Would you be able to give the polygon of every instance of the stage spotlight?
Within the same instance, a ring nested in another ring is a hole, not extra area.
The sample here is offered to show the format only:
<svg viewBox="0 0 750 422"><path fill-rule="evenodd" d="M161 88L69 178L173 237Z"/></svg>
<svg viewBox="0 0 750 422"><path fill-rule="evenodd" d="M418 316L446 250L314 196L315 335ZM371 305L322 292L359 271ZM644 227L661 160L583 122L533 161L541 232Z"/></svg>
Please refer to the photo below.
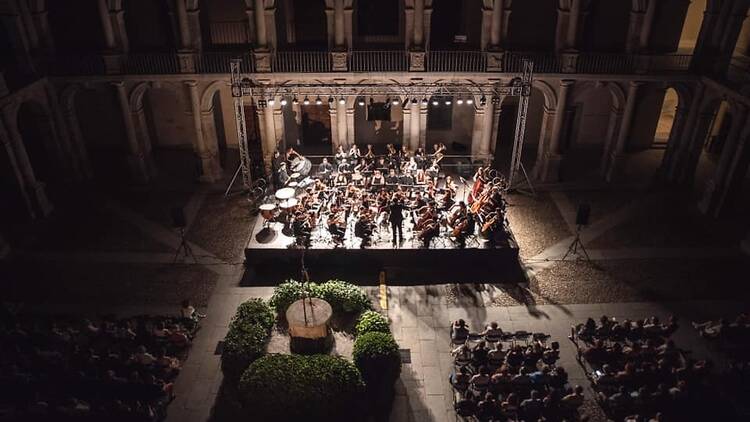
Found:
<svg viewBox="0 0 750 422"><path fill-rule="evenodd" d="M303 105L309 105L310 103L310 101L308 97L306 96L303 101Z"/></svg>
<svg viewBox="0 0 750 422"><path fill-rule="evenodd" d="M398 98L394 98L392 102L392 105L399 105L400 102Z"/></svg>
<svg viewBox="0 0 750 422"><path fill-rule="evenodd" d="M406 108L408 106L409 102L408 98L406 98L406 100L405 98L401 104L402 108Z"/></svg>
<svg viewBox="0 0 750 422"><path fill-rule="evenodd" d="M346 102L345 98L342 95L339 100L339 104L344 105Z"/></svg>
<svg viewBox="0 0 750 422"><path fill-rule="evenodd" d="M485 106L486 104L486 97L483 95L480 99L480 106Z"/></svg>
<svg viewBox="0 0 750 422"><path fill-rule="evenodd" d="M458 105L462 105L464 102L465 101L461 98L458 98L457 101L456 101Z"/></svg>
<svg viewBox="0 0 750 422"><path fill-rule="evenodd" d="M322 99L318 96L315 101L316 105L321 105L322 103Z"/></svg>
<svg viewBox="0 0 750 422"><path fill-rule="evenodd" d="M470 98L467 98L466 103L467 104L472 105L474 101L472 97L468 97Z"/></svg>
<svg viewBox="0 0 750 422"><path fill-rule="evenodd" d="M281 105L283 106L287 105L288 102L287 102L286 98L283 98L283 96L280 102Z"/></svg>
<svg viewBox="0 0 750 422"><path fill-rule="evenodd" d="M267 105L267 101L264 99L259 99L257 103L259 108L265 108Z"/></svg>
<svg viewBox="0 0 750 422"><path fill-rule="evenodd" d="M422 106L426 106L428 105L428 101L427 98L423 98L421 102Z"/></svg>
<svg viewBox="0 0 750 422"><path fill-rule="evenodd" d="M359 98L358 101L358 105L360 106L364 106L365 104L365 102L363 98Z"/></svg>
<svg viewBox="0 0 750 422"><path fill-rule="evenodd" d="M437 99L433 99L432 101L432 105L434 106L438 106L439 105L439 101Z"/></svg>
<svg viewBox="0 0 750 422"><path fill-rule="evenodd" d="M292 102L294 105L298 105L299 103L299 101L296 96L294 97L293 98Z"/></svg>
<svg viewBox="0 0 750 422"><path fill-rule="evenodd" d="M329 96L328 101L329 104L332 104L334 102L334 98L331 96Z"/></svg>
<svg viewBox="0 0 750 422"><path fill-rule="evenodd" d="M386 106L390 104L391 102L391 100L389 96L388 99L387 97L384 104L386 105Z"/></svg>
<svg viewBox="0 0 750 422"><path fill-rule="evenodd" d="M500 98L496 96L493 96L492 99L492 104L495 105L499 105L500 103Z"/></svg>
<svg viewBox="0 0 750 422"><path fill-rule="evenodd" d="M413 104L417 104L418 102L417 98L415 96L413 99L412 97L411 103Z"/></svg>
<svg viewBox="0 0 750 422"><path fill-rule="evenodd" d="M447 98L444 103L446 104L444 105L451 105L452 103L451 99L449 98Z"/></svg>
<svg viewBox="0 0 750 422"><path fill-rule="evenodd" d="M268 105L273 106L275 105L275 100L272 96L268 101Z"/></svg>

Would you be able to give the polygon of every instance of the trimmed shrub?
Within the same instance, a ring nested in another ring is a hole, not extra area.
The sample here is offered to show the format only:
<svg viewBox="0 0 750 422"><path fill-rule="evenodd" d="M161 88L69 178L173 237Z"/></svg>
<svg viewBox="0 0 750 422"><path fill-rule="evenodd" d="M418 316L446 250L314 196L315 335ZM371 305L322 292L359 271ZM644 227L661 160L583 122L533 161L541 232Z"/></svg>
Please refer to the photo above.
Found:
<svg viewBox="0 0 750 422"><path fill-rule="evenodd" d="M258 298L253 298L239 305L235 315L231 323L238 322L257 324L270 332L275 320L275 316L272 308L264 301Z"/></svg>
<svg viewBox="0 0 750 422"><path fill-rule="evenodd" d="M226 337L225 336L221 360L221 366L222 370L227 377L231 379L237 379L250 364L264 354L266 345L269 339L269 334L268 330L258 324L236 321L231 324Z"/></svg>
<svg viewBox="0 0 750 422"><path fill-rule="evenodd" d="M353 347L353 358L354 362L359 369L368 387L368 391L386 389L391 389L400 374L401 368L401 360L398 345L390 333L374 332L370 332L358 336L355 341Z"/></svg>
<svg viewBox="0 0 750 422"><path fill-rule="evenodd" d="M305 288L310 296L322 299L328 302L336 312L358 313L371 308L370 300L358 286L339 280L330 280L322 284L310 283L303 283L293 280L289 280L278 285L274 290L274 292L269 302L276 310L279 315L283 315L291 304L305 296Z"/></svg>
<svg viewBox="0 0 750 422"><path fill-rule="evenodd" d="M369 332L374 332L391 333L387 317L377 312L368 310L361 314L355 327L355 331L358 336Z"/></svg>
<svg viewBox="0 0 750 422"><path fill-rule="evenodd" d="M255 360L264 354L265 350L275 318L273 311L270 306L261 299L250 299L239 306L229 326L228 332L224 340L221 362L222 370L227 377L234 380L238 379L248 366Z"/></svg>
<svg viewBox="0 0 750 422"><path fill-rule="evenodd" d="M317 297L327 301L332 307L334 311L356 313L362 312L371 308L370 300L366 295L358 286L339 280L330 280L319 285L317 289Z"/></svg>
<svg viewBox="0 0 750 422"><path fill-rule="evenodd" d="M302 283L291 279L280 284L275 288L272 296L269 301L270 305L276 309L276 311L279 315L283 315L291 304L305 296L305 288L309 289L308 294L316 298L315 291L317 286L313 283Z"/></svg>
<svg viewBox="0 0 750 422"><path fill-rule="evenodd" d="M358 419L364 387L360 373L354 365L343 358L325 355L304 356L300 355L267 355L253 362L240 378L239 389L244 408L252 414L253 420L292 421L309 420L353 421Z"/></svg>

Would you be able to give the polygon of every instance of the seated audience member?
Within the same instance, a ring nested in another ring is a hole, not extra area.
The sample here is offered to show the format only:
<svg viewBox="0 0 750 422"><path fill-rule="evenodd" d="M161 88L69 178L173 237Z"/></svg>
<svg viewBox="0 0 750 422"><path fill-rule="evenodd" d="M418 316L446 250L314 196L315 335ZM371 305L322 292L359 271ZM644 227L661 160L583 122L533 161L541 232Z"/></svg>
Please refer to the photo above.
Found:
<svg viewBox="0 0 750 422"><path fill-rule="evenodd" d="M541 414L542 408L542 402L539 396L539 392L536 390L532 390L529 398L524 400L520 403L520 407L523 414L526 420L532 421L536 421Z"/></svg>
<svg viewBox="0 0 750 422"><path fill-rule="evenodd" d="M472 392L468 391L461 396L461 397L456 403L454 407L457 415L464 417L472 417L476 413L477 405L473 399Z"/></svg>
<svg viewBox="0 0 750 422"><path fill-rule="evenodd" d="M481 341L472 352L472 362L476 368L477 367L483 366L487 364L488 356L488 349L487 349L484 341Z"/></svg>
<svg viewBox="0 0 750 422"><path fill-rule="evenodd" d="M486 393L483 400L478 403L476 413L477 418L482 421L486 420L488 421L493 419L499 412L499 407L492 393Z"/></svg>
<svg viewBox="0 0 750 422"><path fill-rule="evenodd" d="M564 396L561 400L564 405L570 408L576 409L580 407L584 402L583 387L577 384L570 394Z"/></svg>
<svg viewBox="0 0 750 422"><path fill-rule="evenodd" d="M503 349L502 342L496 342L491 349L487 353L488 364L494 367L499 367L504 362L506 353Z"/></svg>
<svg viewBox="0 0 750 422"><path fill-rule="evenodd" d="M470 347L466 344L462 344L457 347L450 352L454 357L455 363L458 365L465 365L472 362L472 352Z"/></svg>
<svg viewBox="0 0 750 422"><path fill-rule="evenodd" d="M470 383L471 377L467 368L464 366L460 368L458 373L455 372L455 368L450 377L450 381L454 388L458 391L463 392L468 388Z"/></svg>
<svg viewBox="0 0 750 422"><path fill-rule="evenodd" d="M489 388L490 379L488 371L486 367L483 366L479 368L479 372L471 378L470 383L471 386L474 391L482 392L487 390L488 386Z"/></svg>
<svg viewBox="0 0 750 422"><path fill-rule="evenodd" d="M726 328L728 324L724 318L721 318L716 324L712 321L708 321L703 323L693 323L694 328L698 330L700 335L704 337L711 338L715 338L719 337Z"/></svg>
<svg viewBox="0 0 750 422"><path fill-rule="evenodd" d="M467 324L463 319L456 320L451 326L451 339L455 341L464 341L468 338L469 334L469 330Z"/></svg>
<svg viewBox="0 0 750 422"><path fill-rule="evenodd" d="M497 322L492 322L480 335L495 341L499 340L503 335L503 331L499 327Z"/></svg>

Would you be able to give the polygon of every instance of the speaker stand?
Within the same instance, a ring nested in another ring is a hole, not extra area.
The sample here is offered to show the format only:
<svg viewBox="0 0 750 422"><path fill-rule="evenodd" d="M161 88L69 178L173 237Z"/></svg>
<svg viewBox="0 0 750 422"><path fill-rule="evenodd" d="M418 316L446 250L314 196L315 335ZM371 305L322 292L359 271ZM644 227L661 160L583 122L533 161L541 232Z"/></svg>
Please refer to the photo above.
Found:
<svg viewBox="0 0 750 422"><path fill-rule="evenodd" d="M179 228L180 238L181 239L180 244L177 249L173 260L173 264L175 264L180 253L182 251L184 260L189 257L193 257L192 258L196 264L198 263L197 259L194 254L189 244L186 240L185 235L185 228Z"/></svg>
<svg viewBox="0 0 750 422"><path fill-rule="evenodd" d="M592 262L580 238L580 232L582 226L578 225L577 228L575 237L564 256L562 258L563 261L566 260L567 256L571 254L577 256L579 259L581 256L578 249L583 252L583 256L585 256L587 262Z"/></svg>

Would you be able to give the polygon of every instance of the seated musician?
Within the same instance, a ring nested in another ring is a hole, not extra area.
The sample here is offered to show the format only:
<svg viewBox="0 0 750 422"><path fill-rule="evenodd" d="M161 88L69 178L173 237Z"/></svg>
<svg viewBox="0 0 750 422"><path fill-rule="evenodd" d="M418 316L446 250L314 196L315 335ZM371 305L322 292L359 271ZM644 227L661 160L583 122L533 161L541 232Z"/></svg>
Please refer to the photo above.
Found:
<svg viewBox="0 0 750 422"><path fill-rule="evenodd" d="M375 165L375 169L380 170L381 174L386 172L388 168L388 164L386 161L385 157L380 156L382 157L379 157Z"/></svg>
<svg viewBox="0 0 750 422"><path fill-rule="evenodd" d="M455 238L462 247L465 243L465 239L469 232L470 224L473 230L473 221L470 222L470 216L466 205L462 200L450 215L448 223L452 229L451 236Z"/></svg>
<svg viewBox="0 0 750 422"><path fill-rule="evenodd" d="M343 146L339 145L334 156L337 167L341 165L348 157L347 153L344 151Z"/></svg>
<svg viewBox="0 0 750 422"><path fill-rule="evenodd" d="M443 194L438 201L438 206L440 210L449 210L454 205L455 191L448 188L443 189Z"/></svg>
<svg viewBox="0 0 750 422"><path fill-rule="evenodd" d="M365 247L370 245L373 229L373 225L371 216L368 209L363 206L360 207L358 219L354 227L354 232L355 236L361 238L360 248L364 249Z"/></svg>
<svg viewBox="0 0 750 422"><path fill-rule="evenodd" d="M361 153L359 147L355 144L350 147L348 154L348 157L351 162L356 162L361 157Z"/></svg>
<svg viewBox="0 0 750 422"><path fill-rule="evenodd" d="M423 149L423 148L420 147L415 151L414 156L416 162L419 169L424 169L426 162L426 155Z"/></svg>
<svg viewBox="0 0 750 422"><path fill-rule="evenodd" d="M409 172L404 172L399 178L399 182L401 185L410 186L414 184L414 176Z"/></svg>
<svg viewBox="0 0 750 422"><path fill-rule="evenodd" d="M437 220L437 210L435 210L434 206L428 206L418 218L417 224L415 225L414 229L417 233L417 237L424 242L424 247L428 248L430 243L433 238L439 235L440 231L440 226Z"/></svg>
<svg viewBox="0 0 750 422"><path fill-rule="evenodd" d="M427 175L434 180L438 177L440 171L440 167L437 161L433 160L432 163L426 172Z"/></svg>
<svg viewBox="0 0 750 422"><path fill-rule="evenodd" d="M453 191L454 192L456 192L457 188L457 186L453 179L449 174L445 179L445 189L449 189Z"/></svg>
<svg viewBox="0 0 750 422"><path fill-rule="evenodd" d="M415 173L414 179L414 183L418 185L422 185L426 184L427 180L427 177L425 172L423 169L419 168Z"/></svg>
<svg viewBox="0 0 750 422"><path fill-rule="evenodd" d="M284 186L288 183L290 179L285 162L282 162L279 164L279 168L277 176L277 180L279 181L280 185L280 186Z"/></svg>
<svg viewBox="0 0 750 422"><path fill-rule="evenodd" d="M415 157L411 156L408 160L404 165L403 167L403 171L406 172L413 174L418 168L418 166Z"/></svg>
<svg viewBox="0 0 750 422"><path fill-rule="evenodd" d="M342 159L340 163L339 163L337 167L337 171L340 173L350 173L352 169L352 168L350 164L347 159Z"/></svg>
<svg viewBox="0 0 750 422"><path fill-rule="evenodd" d="M358 163L354 166L353 171L356 173L362 173L367 167L367 163L366 165L365 159L360 159Z"/></svg>
<svg viewBox="0 0 750 422"><path fill-rule="evenodd" d="M432 158L435 159L444 155L447 149L447 148L444 143L439 143L434 145L433 144L433 149Z"/></svg>
<svg viewBox="0 0 750 422"><path fill-rule="evenodd" d="M375 160L375 156L373 146L372 144L367 144L367 150L364 156L362 157L370 164L374 164Z"/></svg>
<svg viewBox="0 0 750 422"><path fill-rule="evenodd" d="M334 179L334 186L346 186L348 182L347 178L345 174L341 172L339 172Z"/></svg>
<svg viewBox="0 0 750 422"><path fill-rule="evenodd" d="M324 157L321 163L318 168L318 172L321 176L325 177L329 176L332 172L333 171L333 167L326 157Z"/></svg>
<svg viewBox="0 0 750 422"><path fill-rule="evenodd" d="M297 244L306 247L310 247L311 227L309 222L308 217L303 211L296 211L294 219L292 225L294 236L297 240Z"/></svg>
<svg viewBox="0 0 750 422"><path fill-rule="evenodd" d="M328 228L333 238L338 247L343 242L345 234L345 212L337 206L332 207L328 217Z"/></svg>
<svg viewBox="0 0 750 422"><path fill-rule="evenodd" d="M395 185L399 183L399 178L394 168L390 168L389 171L388 175L386 178L386 183L390 185Z"/></svg>
<svg viewBox="0 0 750 422"><path fill-rule="evenodd" d="M302 156L291 147L287 149L286 158L289 163L290 162L302 158Z"/></svg>
<svg viewBox="0 0 750 422"><path fill-rule="evenodd" d="M385 184L385 179L381 171L376 169L371 179L370 184L373 186L381 186Z"/></svg>

